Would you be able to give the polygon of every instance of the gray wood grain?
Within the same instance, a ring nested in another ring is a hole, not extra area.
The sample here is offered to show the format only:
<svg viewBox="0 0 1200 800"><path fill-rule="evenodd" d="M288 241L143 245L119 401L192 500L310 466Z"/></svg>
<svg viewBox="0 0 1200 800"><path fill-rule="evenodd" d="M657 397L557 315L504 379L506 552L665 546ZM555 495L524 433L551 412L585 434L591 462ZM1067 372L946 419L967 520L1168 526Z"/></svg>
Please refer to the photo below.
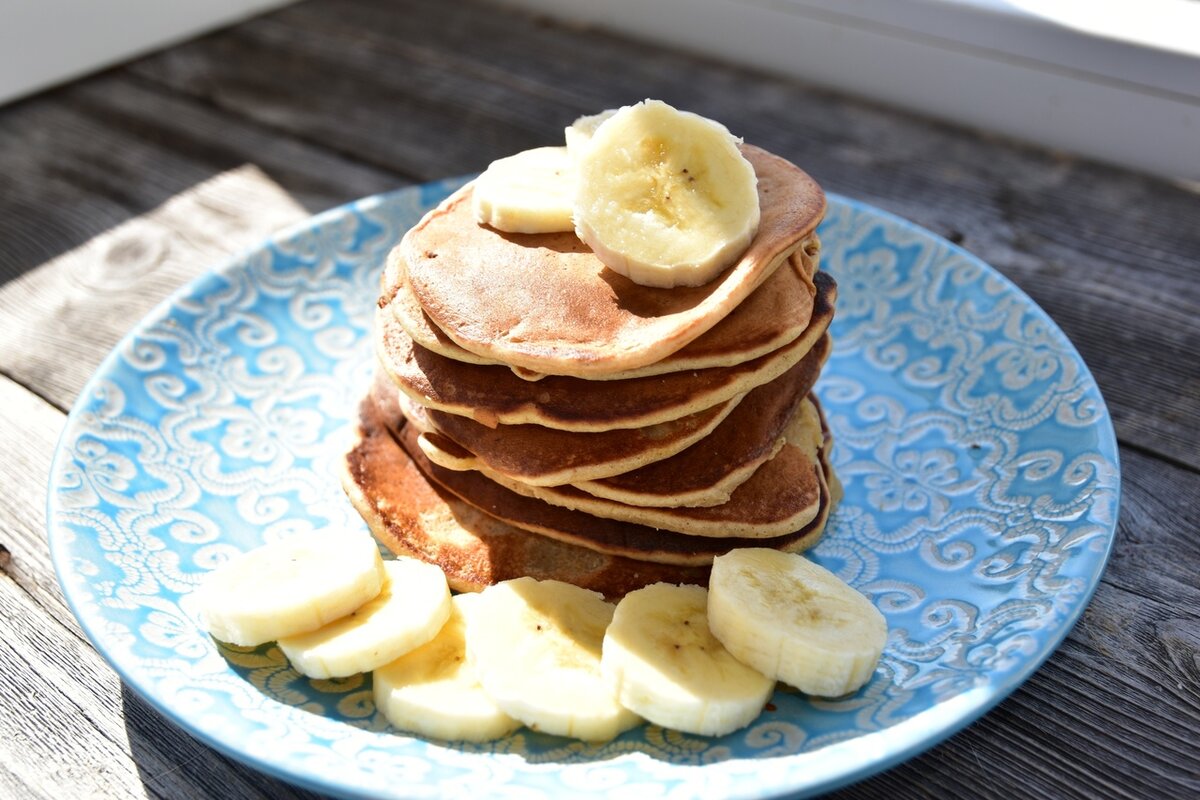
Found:
<svg viewBox="0 0 1200 800"><path fill-rule="evenodd" d="M307 145L300 138L279 136L270 128L178 96L126 73L108 73L4 108L0 134L0 173L4 179L0 202L0 284L86 242L134 216L147 213L180 194L219 175L251 165L311 214L354 199L406 185L407 179L346 159L327 149ZM235 215L228 221L243 224Z"/></svg>
<svg viewBox="0 0 1200 800"><path fill-rule="evenodd" d="M233 255L266 239L269 234L307 216L306 211L254 166L243 166L194 185L143 215L128 219L72 250L0 285L0 327L7 331L8 346L0 352L0 371L66 409L108 352L135 322L191 279L220 266Z"/></svg>
<svg viewBox="0 0 1200 800"><path fill-rule="evenodd" d="M0 442L4 442L4 456L0 461L0 521L0 543L10 552L8 563L0 573L0 580L12 585L38 606L42 614L79 637L83 634L62 597L50 557L46 538L44 497L54 449L65 420L62 413L17 383L0 375Z"/></svg>
<svg viewBox="0 0 1200 800"><path fill-rule="evenodd" d="M723 120L748 139L793 158L831 189L892 210L964 245L1010 276L1063 326L1097 376L1122 439L1123 500L1112 560L1091 604L1062 647L1015 695L950 740L889 771L835 793L836 797L1200 797L1200 536L1200 286L1200 196L1184 187L1022 146L705 59L470 2L311 0L0 110L0 324L5 346L0 349L0 543L12 552L0 588L0 797L308 797L305 793L227 759L176 728L121 683L86 641L58 589L43 532L45 479L65 408L123 331L176 287L288 221L359 196L421 180L478 170L499 155L555 140L574 116L653 95Z"/></svg>

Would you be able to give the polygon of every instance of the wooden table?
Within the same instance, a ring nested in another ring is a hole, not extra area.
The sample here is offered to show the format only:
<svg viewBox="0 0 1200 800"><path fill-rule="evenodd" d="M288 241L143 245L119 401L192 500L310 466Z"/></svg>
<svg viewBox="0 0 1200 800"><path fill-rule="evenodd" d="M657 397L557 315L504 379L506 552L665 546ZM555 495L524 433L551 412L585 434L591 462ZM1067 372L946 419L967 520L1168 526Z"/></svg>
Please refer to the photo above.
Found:
<svg viewBox="0 0 1200 800"><path fill-rule="evenodd" d="M65 605L49 560L44 524L46 474L65 413L100 360L130 326L176 286L287 223L353 198L426 180L477 171L495 157L560 139L562 127L578 115L654 96L727 122L736 132L803 165L828 188L898 213L962 245L1013 279L1063 327L1094 372L1116 423L1124 478L1122 510L1113 557L1091 605L1066 642L1030 681L986 717L941 745L883 774L842 790L843 797L1200 797L1200 242L1200 194L1190 188L989 137L746 70L472 2L311 0L0 109L0 477L0 708L0 796L16 798L308 796L213 752L177 729L126 688L90 646Z"/></svg>

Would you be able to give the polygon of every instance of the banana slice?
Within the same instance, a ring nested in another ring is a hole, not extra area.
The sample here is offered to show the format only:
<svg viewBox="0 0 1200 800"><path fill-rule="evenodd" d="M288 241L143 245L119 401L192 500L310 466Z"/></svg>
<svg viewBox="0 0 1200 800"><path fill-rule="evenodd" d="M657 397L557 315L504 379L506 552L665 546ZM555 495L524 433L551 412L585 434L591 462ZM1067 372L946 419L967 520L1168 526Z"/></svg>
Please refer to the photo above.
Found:
<svg viewBox="0 0 1200 800"><path fill-rule="evenodd" d="M756 172L738 148L738 141L724 126L695 114L679 111L660 101L649 100L621 109L597 128L577 162L578 173L574 203L575 231L605 265L640 284L654 287L699 286L713 279L740 256L756 234L760 219Z"/></svg>
<svg viewBox="0 0 1200 800"><path fill-rule="evenodd" d="M279 639L278 644L295 669L308 677L324 679L347 676L370 671L433 639L450 614L450 595L445 575L439 567L409 557L383 562L386 578L378 595L360 608L312 632Z"/></svg>
<svg viewBox="0 0 1200 800"><path fill-rule="evenodd" d="M383 566L376 543L370 536L341 534L325 530L299 534L241 554L207 575L197 592L205 629L220 641L242 646L254 646L283 637L310 632L351 612L379 594L384 578Z"/></svg>
<svg viewBox="0 0 1200 800"><path fill-rule="evenodd" d="M564 130L564 134L567 150L572 161L576 161L583 153L595 132L601 124L616 114L618 109L609 109L597 114L580 117Z"/></svg>
<svg viewBox="0 0 1200 800"><path fill-rule="evenodd" d="M606 741L639 723L637 715L620 705L600 674L601 643L615 608L596 593L560 581L538 581L524 576L486 588L468 618L467 653L484 689L500 708L532 729L589 741Z"/></svg>
<svg viewBox="0 0 1200 800"><path fill-rule="evenodd" d="M480 598L472 593L453 596L450 616L436 638L375 671L373 675L375 704L394 727L424 736L453 741L491 741L502 737L520 727L520 723L503 712L485 692L466 656L466 622L471 607Z"/></svg>
<svg viewBox="0 0 1200 800"><path fill-rule="evenodd" d="M736 660L709 630L706 611L708 592L699 586L658 583L630 593L619 602L603 642L601 672L621 703L653 723L676 730L707 736L724 735L747 725L759 715L772 692L776 682Z"/></svg>
<svg viewBox="0 0 1200 800"><path fill-rule="evenodd" d="M484 173L477 178L472 188L474 213L478 221L502 231L517 233L544 233L574 230L572 215L575 174L574 167L565 147L537 147L492 162Z"/></svg>
<svg viewBox="0 0 1200 800"><path fill-rule="evenodd" d="M857 690L871 677L886 641L888 628L883 616L867 598L825 569L802 556L764 548L736 549L714 560L710 581L708 604L709 623L714 634L737 659L808 694L835 698Z"/></svg>

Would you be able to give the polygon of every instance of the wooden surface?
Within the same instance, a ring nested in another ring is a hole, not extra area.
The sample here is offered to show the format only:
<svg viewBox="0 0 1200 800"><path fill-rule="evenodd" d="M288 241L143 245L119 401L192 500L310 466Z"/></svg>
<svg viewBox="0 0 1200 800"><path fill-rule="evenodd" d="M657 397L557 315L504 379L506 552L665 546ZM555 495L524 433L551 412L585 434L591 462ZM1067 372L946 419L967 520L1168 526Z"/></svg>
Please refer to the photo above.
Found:
<svg viewBox="0 0 1200 800"><path fill-rule="evenodd" d="M44 528L45 481L58 433L80 387L126 329L181 283L290 222L350 199L420 181L479 170L495 157L556 140L575 115L654 96L725 121L736 132L803 165L828 189L886 208L960 243L1012 278L1063 327L1095 374L1113 415L1121 447L1123 498L1115 553L1093 602L1062 648L1013 696L957 736L896 768L839 791L838 797L1200 797L1200 195L1185 187L1021 146L704 59L469 2L312 0L0 109L0 464L0 570L0 798L310 796L227 759L184 735L124 687L84 638L61 596L49 558Z"/></svg>

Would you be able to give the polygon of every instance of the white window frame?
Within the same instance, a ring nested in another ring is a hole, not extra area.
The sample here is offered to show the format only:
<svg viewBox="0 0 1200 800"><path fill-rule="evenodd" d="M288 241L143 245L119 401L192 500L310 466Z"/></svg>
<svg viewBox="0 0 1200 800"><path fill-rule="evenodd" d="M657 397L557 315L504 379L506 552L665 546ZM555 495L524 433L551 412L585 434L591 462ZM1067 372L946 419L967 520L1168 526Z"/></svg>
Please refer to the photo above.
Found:
<svg viewBox="0 0 1200 800"><path fill-rule="evenodd" d="M287 0L65 0L0 0L0 105L161 47L286 4Z"/></svg>
<svg viewBox="0 0 1200 800"><path fill-rule="evenodd" d="M1200 2L1189 0L786 0L507 0L512 5L715 56L988 131L1187 182L1200 182Z"/></svg>

